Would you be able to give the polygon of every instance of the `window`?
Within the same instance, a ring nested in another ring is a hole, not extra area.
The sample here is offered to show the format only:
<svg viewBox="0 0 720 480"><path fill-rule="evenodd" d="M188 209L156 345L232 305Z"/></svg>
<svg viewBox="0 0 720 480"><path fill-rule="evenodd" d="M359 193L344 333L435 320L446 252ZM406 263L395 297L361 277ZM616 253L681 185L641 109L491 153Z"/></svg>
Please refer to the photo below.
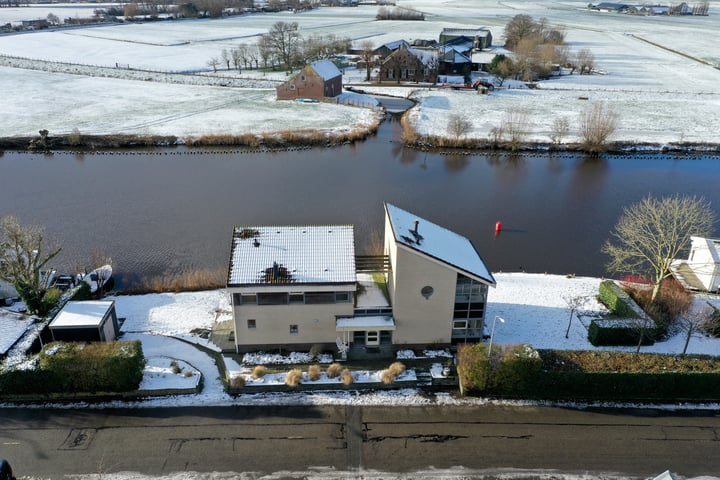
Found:
<svg viewBox="0 0 720 480"><path fill-rule="evenodd" d="M242 302L242 298L241 294L237 293L233 293L232 296L232 304L235 305L240 305Z"/></svg>
<svg viewBox="0 0 720 480"><path fill-rule="evenodd" d="M467 321L463 320L454 320L453 323L453 329L467 329Z"/></svg>
<svg viewBox="0 0 720 480"><path fill-rule="evenodd" d="M255 329L256 327L256 320L254 319L248 319L247 322L247 328L250 329Z"/></svg>
<svg viewBox="0 0 720 480"><path fill-rule="evenodd" d="M335 303L335 292L306 292L305 295L305 304L330 304Z"/></svg>
<svg viewBox="0 0 720 480"><path fill-rule="evenodd" d="M429 299L430 297L434 292L434 291L433 287L429 286L423 286L421 290L421 294L425 299Z"/></svg>
<svg viewBox="0 0 720 480"><path fill-rule="evenodd" d="M290 84L289 86L289 90L294 91L296 88L295 84Z"/></svg>
<svg viewBox="0 0 720 480"><path fill-rule="evenodd" d="M255 294L251 294L247 295L242 295L241 298L241 304L256 304L257 302L257 298Z"/></svg>
<svg viewBox="0 0 720 480"><path fill-rule="evenodd" d="M412 78L414 77L416 73L415 69L408 69L407 74L408 78Z"/></svg>
<svg viewBox="0 0 720 480"><path fill-rule="evenodd" d="M305 83L306 79L305 75L301 75L300 79L303 83L304 81Z"/></svg>
<svg viewBox="0 0 720 480"><path fill-rule="evenodd" d="M335 295L335 302L338 303L347 303L351 301L351 299L350 292L336 292Z"/></svg>
<svg viewBox="0 0 720 480"><path fill-rule="evenodd" d="M290 324L289 327L289 333L292 334L297 334L299 333L299 329L297 324Z"/></svg>
<svg viewBox="0 0 720 480"><path fill-rule="evenodd" d="M288 303L288 293L283 292L281 293L261 293L257 294L257 305L284 305Z"/></svg>
<svg viewBox="0 0 720 480"><path fill-rule="evenodd" d="M304 294L302 293L290 293L289 296L289 303L292 304L303 304L304 302Z"/></svg>

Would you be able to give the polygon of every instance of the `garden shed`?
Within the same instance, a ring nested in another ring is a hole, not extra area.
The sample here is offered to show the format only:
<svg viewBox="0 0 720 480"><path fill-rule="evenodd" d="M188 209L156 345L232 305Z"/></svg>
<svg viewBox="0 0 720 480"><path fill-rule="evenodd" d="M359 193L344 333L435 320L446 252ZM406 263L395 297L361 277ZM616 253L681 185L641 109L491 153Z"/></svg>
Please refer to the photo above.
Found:
<svg viewBox="0 0 720 480"><path fill-rule="evenodd" d="M114 301L69 301L48 325L55 341L114 341L119 333L119 328Z"/></svg>

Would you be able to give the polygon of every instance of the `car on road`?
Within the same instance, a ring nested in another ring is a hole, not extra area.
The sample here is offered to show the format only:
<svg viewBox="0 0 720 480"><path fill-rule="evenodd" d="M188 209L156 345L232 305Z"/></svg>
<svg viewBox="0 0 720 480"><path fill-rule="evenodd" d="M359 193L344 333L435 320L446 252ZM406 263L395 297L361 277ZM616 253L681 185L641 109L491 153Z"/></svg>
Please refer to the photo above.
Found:
<svg viewBox="0 0 720 480"><path fill-rule="evenodd" d="M15 480L14 474L12 468L7 460L3 459L0 459L0 480Z"/></svg>

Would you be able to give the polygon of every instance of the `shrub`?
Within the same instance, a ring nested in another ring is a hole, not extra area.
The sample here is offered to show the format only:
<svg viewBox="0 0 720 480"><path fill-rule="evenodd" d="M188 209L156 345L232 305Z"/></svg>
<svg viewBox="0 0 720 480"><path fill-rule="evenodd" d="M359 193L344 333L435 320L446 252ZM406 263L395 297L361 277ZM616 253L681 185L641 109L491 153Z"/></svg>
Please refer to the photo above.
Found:
<svg viewBox="0 0 720 480"><path fill-rule="evenodd" d="M388 384L393 383L398 376L404 372L406 368L404 364L400 362L393 362L387 369L382 372L381 379L383 383Z"/></svg>
<svg viewBox="0 0 720 480"><path fill-rule="evenodd" d="M599 301L605 305L611 312L621 317L634 317L636 316L629 304L632 300L628 294L618 285L613 280L605 280L600 283L599 290Z"/></svg>
<svg viewBox="0 0 720 480"><path fill-rule="evenodd" d="M318 344L314 344L310 349L309 353L311 357L315 359L316 358L320 355L322 354L322 346Z"/></svg>
<svg viewBox="0 0 720 480"><path fill-rule="evenodd" d="M713 306L713 311L708 319L702 324L701 329L706 333L714 337L720 337L720 309L714 308Z"/></svg>
<svg viewBox="0 0 720 480"><path fill-rule="evenodd" d="M230 386L233 388L240 388L244 387L246 382L244 377L240 375L239 375L232 377L230 381Z"/></svg>
<svg viewBox="0 0 720 480"><path fill-rule="evenodd" d="M329 379L330 378L335 378L339 376L340 376L343 371L343 366L339 363L333 363L327 367L326 373Z"/></svg>
<svg viewBox="0 0 720 480"><path fill-rule="evenodd" d="M56 342L45 345L44 349L34 358L35 368L24 370L4 370L0 375L0 391L21 394L120 392L137 390L142 379L145 362L140 341L130 342L96 342L83 345L75 343L66 343Z"/></svg>
<svg viewBox="0 0 720 480"><path fill-rule="evenodd" d="M353 384L355 379L350 370L346 368L342 370L342 372L341 376L343 384L347 386Z"/></svg>
<svg viewBox="0 0 720 480"><path fill-rule="evenodd" d="M286 378L286 384L291 387L296 387L301 383L302 377L302 371L299 369L292 369L287 373Z"/></svg>
<svg viewBox="0 0 720 480"><path fill-rule="evenodd" d="M73 301L79 301L92 300L93 296L90 289L90 285L86 282L80 282L80 286L76 290L71 299Z"/></svg>
<svg viewBox="0 0 720 480"><path fill-rule="evenodd" d="M193 372L188 370L189 371L187 371L182 375L187 378L188 378L193 376Z"/></svg>
<svg viewBox="0 0 720 480"><path fill-rule="evenodd" d="M310 365L308 369L308 378L313 381L316 381L320 379L321 374L321 370L319 366L317 365Z"/></svg>
<svg viewBox="0 0 720 480"><path fill-rule="evenodd" d="M254 379L262 378L267 372L267 368L262 365L258 365L253 368L251 376Z"/></svg>
<svg viewBox="0 0 720 480"><path fill-rule="evenodd" d="M179 366L177 362L173 360L170 364L170 365L174 374L178 374L182 372L182 368Z"/></svg>
<svg viewBox="0 0 720 480"><path fill-rule="evenodd" d="M498 363L494 354L492 364L488 361L487 352L487 344L481 343L470 345L464 345L458 349L458 371L464 391L473 391L515 396L531 392L542 369L542 363L536 350L527 344L496 346L503 353Z"/></svg>

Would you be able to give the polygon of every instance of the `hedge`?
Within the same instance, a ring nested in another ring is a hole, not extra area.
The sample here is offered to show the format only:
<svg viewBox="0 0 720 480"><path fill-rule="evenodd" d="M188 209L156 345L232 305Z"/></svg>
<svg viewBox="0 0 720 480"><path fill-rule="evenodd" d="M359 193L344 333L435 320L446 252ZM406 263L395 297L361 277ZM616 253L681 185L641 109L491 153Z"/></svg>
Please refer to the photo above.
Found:
<svg viewBox="0 0 720 480"><path fill-rule="evenodd" d="M0 394L37 394L72 393L124 392L137 390L142 380L145 363L140 340L130 342L95 342L86 344L54 342L45 346L42 351L23 367L10 370L0 370Z"/></svg>
<svg viewBox="0 0 720 480"><path fill-rule="evenodd" d="M507 371L505 366L495 364L488 375L487 344L480 344L477 350L463 350L458 352L458 369L466 393L497 396L511 398L526 398L550 400L678 402L682 401L720 401L720 361L714 357L661 355L657 354L636 354L625 352L566 351L540 350L536 362L529 355L527 359L518 359L510 361L516 365L509 370L516 373L505 378L500 372ZM485 377L475 378L471 375L479 373ZM472 360L476 365L466 363Z"/></svg>
<svg viewBox="0 0 720 480"><path fill-rule="evenodd" d="M603 320L592 320L588 329L588 341L594 346L636 346L640 341L640 336L642 333L642 340L641 345L652 345L657 334L657 329L655 323L650 319L645 320L639 319L607 319Z"/></svg>
<svg viewBox="0 0 720 480"><path fill-rule="evenodd" d="M631 307L629 302L633 302L629 295L618 285L613 280L605 280L600 283L598 300L605 305L612 313L620 317L629 318L634 318L637 316Z"/></svg>

